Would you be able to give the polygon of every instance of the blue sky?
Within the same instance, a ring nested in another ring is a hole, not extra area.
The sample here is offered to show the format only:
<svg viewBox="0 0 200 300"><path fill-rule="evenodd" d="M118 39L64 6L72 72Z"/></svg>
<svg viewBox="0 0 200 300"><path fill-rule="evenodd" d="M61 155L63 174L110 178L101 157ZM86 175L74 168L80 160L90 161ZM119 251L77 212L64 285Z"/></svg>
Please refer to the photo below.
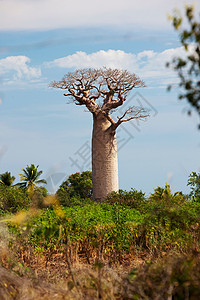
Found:
<svg viewBox="0 0 200 300"><path fill-rule="evenodd" d="M44 172L42 176L48 180L48 189L53 192L70 173L90 169L90 146L92 127L92 117L84 108L70 104L61 91L49 88L49 83L54 80L60 80L64 74L77 68L98 67L104 66L127 69L139 75L145 82L147 87L133 92L126 101L132 105L140 103L150 109L151 117L145 122L131 122L120 129L118 133L119 163L119 176L120 188L129 190L131 187L149 193L157 186L164 186L167 181L174 191L181 190L188 193L187 180L191 172L200 170L199 154L200 146L200 135L196 128L199 120L195 112L190 119L185 112L188 103L178 101L177 78L173 72L165 68L165 63L178 55L184 55L177 36L167 18L174 8L184 9L185 2L181 0L160 0L144 1L126 0L118 2L112 0L96 2L90 0L73 2L64 0L0 0L0 173L10 170L18 182L21 169L32 163L39 165ZM166 88L171 83L175 85L174 91L167 93ZM200 10L197 2L196 9Z"/></svg>

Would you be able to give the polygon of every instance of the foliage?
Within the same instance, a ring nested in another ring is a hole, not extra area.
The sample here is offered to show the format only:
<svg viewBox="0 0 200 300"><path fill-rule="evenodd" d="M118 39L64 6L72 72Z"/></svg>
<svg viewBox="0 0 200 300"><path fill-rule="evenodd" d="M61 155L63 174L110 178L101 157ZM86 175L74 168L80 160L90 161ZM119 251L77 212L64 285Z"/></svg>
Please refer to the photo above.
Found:
<svg viewBox="0 0 200 300"><path fill-rule="evenodd" d="M158 187L154 189L154 193L150 193L150 197L148 198L151 200L159 200L166 199L170 198L171 200L173 199L175 201L183 201L187 200L187 195L185 195L180 191L178 191L173 194L171 190L170 185L166 183L164 188L158 186Z"/></svg>
<svg viewBox="0 0 200 300"><path fill-rule="evenodd" d="M177 13L173 16L171 18L173 26L179 33L181 43L184 48L186 54L186 58L175 57L171 63L167 63L167 67L168 66L172 65L173 68L178 75L180 79L179 85L185 92L179 95L179 99L185 98L194 109L200 114L200 82L199 78L200 70L200 23L195 19L194 10L192 6L187 6L185 10L186 19L190 28L184 30L181 26L183 23L183 18ZM187 111L190 115L191 110ZM169 85L169 90L171 87Z"/></svg>
<svg viewBox="0 0 200 300"><path fill-rule="evenodd" d="M91 202L83 205L72 203L66 207L59 204L58 196L46 195L45 202L53 205L41 210L35 209L18 213L9 219L8 225L15 238L9 243L19 256L19 263L15 264L14 271L23 276L24 272L28 274L27 267L36 268L37 263L41 263L36 271L41 272L41 278L47 277L51 279L53 269L56 275L64 270L63 278L70 291L66 294L68 298L71 291L75 294L86 295L91 292L91 299L107 299L109 294L112 299L197 299L199 294L200 270L199 258L200 248L200 203L196 201L188 201L187 196L180 192L173 193L167 183L164 187L157 187L147 200L144 194L133 189L129 192L121 190L117 193L111 193L104 202L100 203ZM109 274L107 281L116 283L111 292L105 289L106 284L103 280L103 274L109 270L113 274L115 268L110 268L112 264L124 264L126 272L121 272L122 265L120 267L121 281L116 282L116 275L113 280ZM80 278L80 268L76 274L71 266L74 262L83 262L85 267L87 262L89 266L89 277L84 274L84 282ZM13 196L15 192L22 193L27 196L27 190L8 187L0 185L0 204L2 195L6 195L11 191ZM195 190L198 185L199 175L193 172L190 176L193 180L191 185ZM33 189L45 196L47 191L43 188ZM76 193L73 199L69 197L69 201L82 201ZM130 264L135 267L127 274L125 273L130 269ZM97 269L96 276L90 275ZM13 210L9 202L11 212L19 210ZM5 256L1 260L5 265ZM76 183L76 175L72 177Z"/></svg>
<svg viewBox="0 0 200 300"><path fill-rule="evenodd" d="M58 197L60 202L63 206L68 206L75 205L81 203L88 202L87 199L89 200L92 199L92 172L90 171L85 171L81 173L76 173L69 176L67 180L62 183L56 194L57 194Z"/></svg>
<svg viewBox="0 0 200 300"><path fill-rule="evenodd" d="M116 204L115 205L101 204L91 204L81 207L79 206L63 209L63 213L58 209L47 209L43 211L40 217L36 217L21 226L15 225L11 226L12 231L23 235L24 228L29 228L29 237L28 242L34 247L36 251L47 253L51 249L55 251L63 252L67 241L70 241L71 248L72 247L76 246L79 250L88 260L92 260L97 255L101 255L112 258L117 253L119 254L129 250L133 241L133 235L134 227L144 219L139 212L134 209L122 207Z"/></svg>
<svg viewBox="0 0 200 300"><path fill-rule="evenodd" d="M196 258L193 254L193 256L176 255L176 254L164 258L155 263L148 261L139 269L133 269L125 279L124 279L122 284L123 286L122 299L145 299L149 300L156 299L160 300L167 299L181 300L182 299L198 299L200 294L200 265L199 254Z"/></svg>
<svg viewBox="0 0 200 300"><path fill-rule="evenodd" d="M160 225L164 227L168 230L174 230L178 228L185 230L198 219L198 214L195 209L195 207L191 205L188 201L187 196L183 195L182 192L177 192L173 194L170 188L170 185L166 183L165 188L158 187L154 189L154 193L150 195L148 203L149 208L148 211L148 215L145 221L147 225L148 224L152 224L159 227Z"/></svg>
<svg viewBox="0 0 200 300"><path fill-rule="evenodd" d="M154 194L150 193L150 199L157 200L159 200L163 198L163 197L172 196L172 193L169 185L166 182L165 188L159 187L158 185L158 187L154 189L154 193L152 193Z"/></svg>
<svg viewBox="0 0 200 300"><path fill-rule="evenodd" d="M190 174L188 181L188 182L187 186L188 184L191 188L191 191L189 195L191 197L192 201L199 202L200 202L200 172L198 175L196 172L192 172L192 174Z"/></svg>
<svg viewBox="0 0 200 300"><path fill-rule="evenodd" d="M6 263L5 256L2 259L3 267L0 267L0 291L1 299L24 299L28 300L35 299L46 299L50 300L61 299L91 299L95 300L99 299L106 300L110 299L115 300L123 299L130 300L136 299L139 300L151 300L155 299L160 300L172 299L174 300L199 299L200 291L200 260L199 253L195 253L186 255L174 253L169 254L155 260L144 259L139 263L136 256L130 265L125 264L117 268L105 265L99 261L92 265L81 263L71 265L71 261L67 264L65 257L61 256L53 256L45 263L44 256L39 257L29 253L30 247L25 253L18 244L19 250L20 261L16 261L10 254ZM16 254L16 248L14 250Z"/></svg>
<svg viewBox="0 0 200 300"><path fill-rule="evenodd" d="M147 200L144 194L133 189L129 192L121 190L117 193L111 193L104 202L100 203L91 202L87 203L88 200L84 200L84 205L80 205L81 198L77 195L68 199L67 205L61 206L58 195L53 196L49 195L45 198L45 204L51 204L51 206L42 210L38 213L29 218L25 218L22 223L11 221L9 226L11 231L19 236L22 244L31 246L37 252L42 253L48 257L56 253L62 253L63 256L68 250L72 260L77 260L77 257L85 258L90 263L101 259L105 260L122 262L125 256L131 257L137 251L147 251L153 255L174 250L181 252L187 252L194 248L200 249L200 233L199 229L200 219L200 203L197 201L188 201L188 197L180 192L172 193L170 187L167 183L164 188L157 187ZM77 177L72 175L73 182L81 178L81 173ZM65 186L70 189L72 185Z"/></svg>
<svg viewBox="0 0 200 300"><path fill-rule="evenodd" d="M48 192L46 188L41 186L42 187L35 187L34 190L30 191L29 189L27 192L28 194L31 199L31 203L32 207L40 208L44 208L46 207L44 201L48 194Z"/></svg>
<svg viewBox="0 0 200 300"><path fill-rule="evenodd" d="M185 201L182 195L174 195L158 199L141 200L142 205L139 204L140 200L136 203L138 209L132 208L131 205L135 205L134 201L130 202L126 207L125 203L120 204L116 202L112 204L104 203L94 203L81 206L75 206L62 208L58 203L52 207L43 211L40 217L36 217L21 226L30 229L29 242L37 251L42 252L55 251L64 252L66 243L68 243L72 249L76 248L77 255L85 256L88 261L99 255L105 259L111 260L122 257L126 253L130 253L139 249L151 251L149 253L157 253L174 249L181 251L187 251L193 246L198 245L200 238L199 230L200 216L200 207L199 203ZM23 233L19 227L13 226L14 231Z"/></svg>
<svg viewBox="0 0 200 300"><path fill-rule="evenodd" d="M7 172L0 174L0 183L1 183L7 186L11 186L13 183L15 179L15 177L10 175L12 174L11 173L7 171Z"/></svg>
<svg viewBox="0 0 200 300"><path fill-rule="evenodd" d="M30 198L25 190L19 189L16 187L9 187L5 185L0 185L0 209L1 213L10 212L14 213L22 209L26 209L30 204Z"/></svg>
<svg viewBox="0 0 200 300"><path fill-rule="evenodd" d="M146 202L145 195L146 194L141 191L138 191L134 189L130 189L132 190L128 192L123 190L119 190L119 192L113 192L109 194L105 200L106 203L113 204L117 203L118 204L125 206L131 207L143 212L143 210L146 206Z"/></svg>
<svg viewBox="0 0 200 300"><path fill-rule="evenodd" d="M22 168L23 174L18 174L22 177L20 177L20 181L24 181L18 185L20 185L20 187L25 188L34 189L37 183L38 184L44 183L45 184L47 183L46 180L42 179L38 180L38 179L41 175L44 172L42 171L38 171L38 169L39 165L35 167L34 163L33 165L32 163L30 167L27 165L26 169Z"/></svg>

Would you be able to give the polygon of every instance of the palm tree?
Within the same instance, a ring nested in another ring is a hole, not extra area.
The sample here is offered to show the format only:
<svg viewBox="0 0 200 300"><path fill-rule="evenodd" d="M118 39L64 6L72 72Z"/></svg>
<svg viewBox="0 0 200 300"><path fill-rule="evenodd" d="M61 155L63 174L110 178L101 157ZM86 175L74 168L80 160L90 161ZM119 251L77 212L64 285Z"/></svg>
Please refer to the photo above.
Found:
<svg viewBox="0 0 200 300"><path fill-rule="evenodd" d="M11 176L11 173L7 171L7 172L0 174L0 183L5 185L8 186L12 186L13 182L14 182L15 178L14 176Z"/></svg>
<svg viewBox="0 0 200 300"><path fill-rule="evenodd" d="M24 170L24 168L21 170L25 173L23 174L19 174L20 176L20 181L24 181L21 183L20 182L20 187L25 188L32 189L38 184L42 183L47 184L46 180L44 179L42 179L38 180L38 179L41 175L44 172L42 171L38 171L39 164L36 168L34 164L31 164L30 168L27 164L27 166Z"/></svg>

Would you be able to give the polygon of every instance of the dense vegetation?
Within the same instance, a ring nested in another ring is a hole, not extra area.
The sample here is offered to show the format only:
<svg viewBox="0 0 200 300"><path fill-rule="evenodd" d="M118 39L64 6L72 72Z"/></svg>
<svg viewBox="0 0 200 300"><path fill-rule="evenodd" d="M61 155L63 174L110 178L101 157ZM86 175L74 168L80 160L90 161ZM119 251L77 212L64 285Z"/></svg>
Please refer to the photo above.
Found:
<svg viewBox="0 0 200 300"><path fill-rule="evenodd" d="M170 17L173 26L179 35L179 39L182 46L185 52L185 57L174 57L171 63L167 63L167 67L171 66L179 78L179 84L180 90L179 99L186 99L190 105L191 108L188 109L188 114L191 115L192 111L191 107L196 110L199 115L200 113L200 83L199 79L200 67L200 25L199 18L196 18L194 9L195 8L191 5L185 7L185 17L182 17L180 13L176 10L174 15ZM168 87L169 91L172 88L172 84ZM198 125L199 129L200 129L200 123Z"/></svg>
<svg viewBox="0 0 200 300"><path fill-rule="evenodd" d="M27 186L23 188L18 186L0 184L0 211L2 216L1 227L8 229L6 241L7 253L0 248L1 265L6 268L26 278L31 286L33 271L35 271L34 280L42 278L57 284L61 279L67 282L67 299L76 299L80 295L89 299L194 299L199 294L200 272L199 256L200 250L200 174L193 172L188 179L188 184L191 188L190 195L185 195L181 192L172 193L169 185L155 188L154 192L147 197L143 192L137 190L113 192L102 203L93 203L91 199L92 195L91 172L86 172L72 174L60 187L55 195L48 195L45 188L35 186L30 190ZM11 283L0 287L6 293L10 292ZM14 293L19 294L20 290L16 287ZM80 270L80 265L88 267ZM66 291L60 290L63 297ZM33 290L38 296L39 291ZM52 289L48 297L51 298ZM0 233L2 239L2 229Z"/></svg>

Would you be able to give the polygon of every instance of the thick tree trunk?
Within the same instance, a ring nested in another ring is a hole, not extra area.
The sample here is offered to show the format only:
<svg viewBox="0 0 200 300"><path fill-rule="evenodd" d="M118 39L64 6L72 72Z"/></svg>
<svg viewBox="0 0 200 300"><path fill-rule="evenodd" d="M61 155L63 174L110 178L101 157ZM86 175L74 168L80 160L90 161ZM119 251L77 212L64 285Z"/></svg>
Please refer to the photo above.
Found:
<svg viewBox="0 0 200 300"><path fill-rule="evenodd" d="M99 201L105 198L110 192L114 191L118 191L118 163L117 152L116 131L111 128L111 124L105 117L105 116L100 113L96 116L93 116L93 125L92 148L92 165L93 187L93 201Z"/></svg>

